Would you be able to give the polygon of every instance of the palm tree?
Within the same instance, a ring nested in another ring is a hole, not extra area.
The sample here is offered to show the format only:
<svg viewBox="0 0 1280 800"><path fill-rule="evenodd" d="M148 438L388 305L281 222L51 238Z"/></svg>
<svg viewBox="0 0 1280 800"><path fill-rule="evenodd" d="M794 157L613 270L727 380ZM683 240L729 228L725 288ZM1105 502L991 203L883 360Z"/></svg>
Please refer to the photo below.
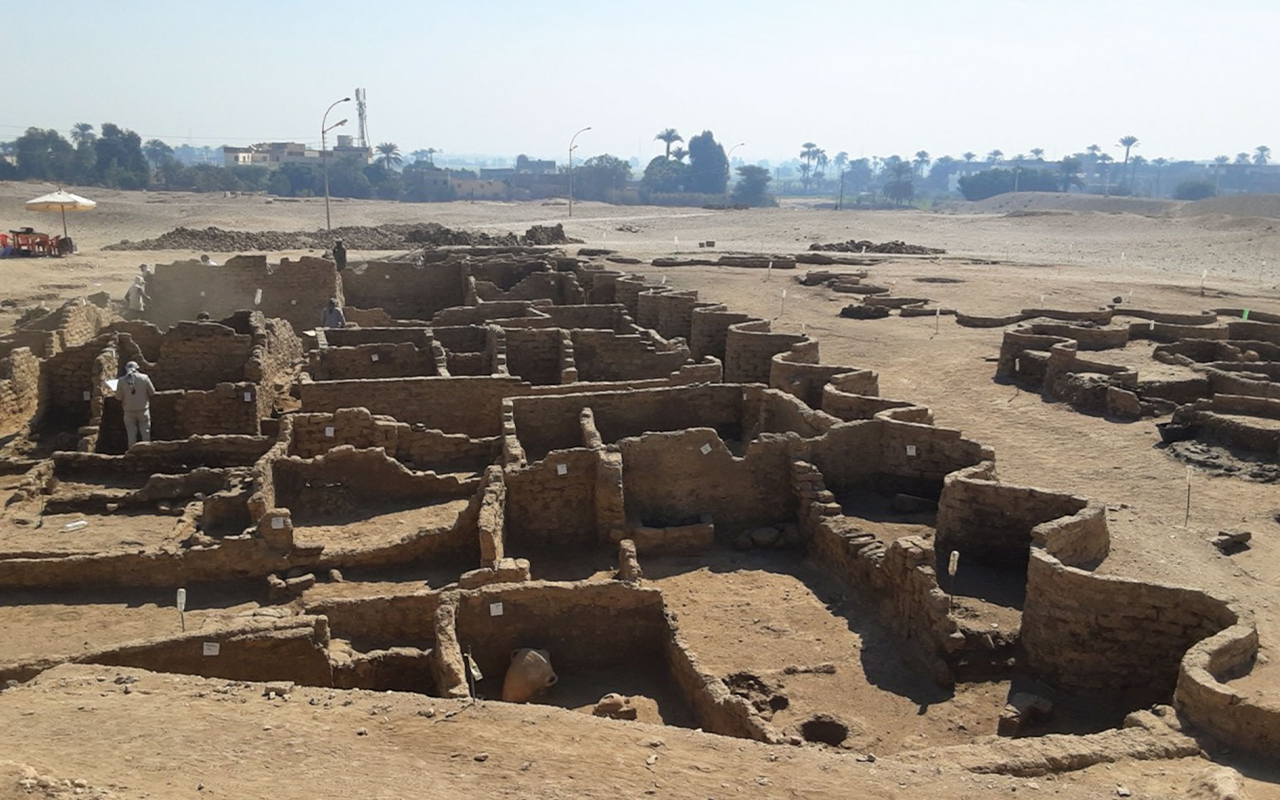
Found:
<svg viewBox="0 0 1280 800"><path fill-rule="evenodd" d="M815 165L814 176L820 186L825 178L825 170L830 161L824 149L818 148L814 159Z"/></svg>
<svg viewBox="0 0 1280 800"><path fill-rule="evenodd" d="M375 149L379 155L375 158L375 162L379 164L383 170L389 172L400 166L403 161L398 147L395 143L385 142L378 145Z"/></svg>
<svg viewBox="0 0 1280 800"><path fill-rule="evenodd" d="M654 138L659 141L663 141L666 148L665 153L667 160L671 159L672 145L677 142L684 142L682 136L673 128L668 128L659 132Z"/></svg>
<svg viewBox="0 0 1280 800"><path fill-rule="evenodd" d="M1249 154L1245 152L1237 153L1234 163L1237 165L1246 165L1250 164L1252 160Z"/></svg>
<svg viewBox="0 0 1280 800"><path fill-rule="evenodd" d="M849 156L847 151L839 151L832 160L833 165L834 165L839 173L843 174L846 166L849 162Z"/></svg>
<svg viewBox="0 0 1280 800"><path fill-rule="evenodd" d="M1161 179L1162 169L1169 164L1169 159L1163 157L1159 157L1152 160L1152 164L1156 167L1156 179L1154 196L1159 197L1161 193Z"/></svg>
<svg viewBox="0 0 1280 800"><path fill-rule="evenodd" d="M912 163L915 169L919 171L922 178L925 176L925 170L931 162L931 156L926 150L921 150L916 153Z"/></svg>
<svg viewBox="0 0 1280 800"><path fill-rule="evenodd" d="M1221 168L1230 162L1230 157L1225 155L1219 155L1214 158L1215 170L1215 194L1217 194L1220 188Z"/></svg>
<svg viewBox="0 0 1280 800"><path fill-rule="evenodd" d="M1139 140L1134 135L1127 135L1119 138L1119 145L1125 148L1125 153L1124 162L1122 166L1122 175L1129 164L1131 148L1139 145ZM1132 175L1130 175L1130 182L1132 185Z"/></svg>
<svg viewBox="0 0 1280 800"><path fill-rule="evenodd" d="M1109 196L1110 178L1110 165L1114 160L1108 153L1103 153L1097 157L1097 163L1102 165L1104 176L1104 196Z"/></svg>
<svg viewBox="0 0 1280 800"><path fill-rule="evenodd" d="M678 146L670 150L669 158L673 158L678 162L682 162L684 158L689 154L682 146Z"/></svg>
<svg viewBox="0 0 1280 800"><path fill-rule="evenodd" d="M158 139L151 139L144 143L142 148L144 155L153 166L159 165L167 156L172 156L174 150L163 141Z"/></svg>
<svg viewBox="0 0 1280 800"><path fill-rule="evenodd" d="M808 168L806 169L802 167L802 183L804 184L806 192L809 190L810 181L809 177L812 171L813 163L817 158L820 149L814 142L806 142L802 144L802 150L799 156Z"/></svg>
<svg viewBox="0 0 1280 800"><path fill-rule="evenodd" d="M912 180L914 169L912 163L899 159L892 163L889 169L892 178L884 187L885 196L900 206L914 197L914 188Z"/></svg>
<svg viewBox="0 0 1280 800"><path fill-rule="evenodd" d="M970 163L978 156L975 152L967 151L962 154L962 157L966 163Z"/></svg>
<svg viewBox="0 0 1280 800"><path fill-rule="evenodd" d="M1072 186L1083 188L1083 182L1080 177L1080 173L1082 166L1081 160L1072 156L1064 158L1060 163L1059 168L1060 176L1062 184L1062 192L1068 193Z"/></svg>
<svg viewBox="0 0 1280 800"><path fill-rule="evenodd" d="M1046 151L1042 148L1032 148L1030 152L1033 158L1037 161L1043 161L1043 157Z"/></svg>
<svg viewBox="0 0 1280 800"><path fill-rule="evenodd" d="M998 163L1003 156L1004 155L1002 151L998 149L994 149L987 154L988 163L994 164Z"/></svg>
<svg viewBox="0 0 1280 800"><path fill-rule="evenodd" d="M82 143L92 143L95 138L94 127L92 124L82 122L74 125L70 132L71 141L78 146Z"/></svg>
<svg viewBox="0 0 1280 800"><path fill-rule="evenodd" d="M1130 184L1131 194L1138 195L1136 178L1138 173L1149 163L1142 155L1134 155L1130 163Z"/></svg>
<svg viewBox="0 0 1280 800"><path fill-rule="evenodd" d="M1253 159L1253 163L1259 166L1265 166L1269 161L1271 153L1269 146L1262 145L1257 147Z"/></svg>

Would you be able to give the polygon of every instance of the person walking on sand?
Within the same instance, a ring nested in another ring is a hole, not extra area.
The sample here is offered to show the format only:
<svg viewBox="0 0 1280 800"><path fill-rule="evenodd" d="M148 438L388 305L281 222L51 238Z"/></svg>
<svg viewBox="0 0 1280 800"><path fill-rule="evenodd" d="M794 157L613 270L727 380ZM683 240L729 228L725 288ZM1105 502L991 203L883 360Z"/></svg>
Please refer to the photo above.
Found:
<svg viewBox="0 0 1280 800"><path fill-rule="evenodd" d="M326 306L322 311L322 327L329 328L341 328L346 326L345 316L338 302L337 298L331 298Z"/></svg>
<svg viewBox="0 0 1280 800"><path fill-rule="evenodd" d="M150 441L150 423L149 404L156 391L149 377L140 371L137 362L131 361L126 364L124 376L116 383L115 396L122 404L125 426L130 449L138 441Z"/></svg>
<svg viewBox="0 0 1280 800"><path fill-rule="evenodd" d="M337 271L341 272L347 268L347 251L342 239L338 237L333 248L332 253L336 266Z"/></svg>

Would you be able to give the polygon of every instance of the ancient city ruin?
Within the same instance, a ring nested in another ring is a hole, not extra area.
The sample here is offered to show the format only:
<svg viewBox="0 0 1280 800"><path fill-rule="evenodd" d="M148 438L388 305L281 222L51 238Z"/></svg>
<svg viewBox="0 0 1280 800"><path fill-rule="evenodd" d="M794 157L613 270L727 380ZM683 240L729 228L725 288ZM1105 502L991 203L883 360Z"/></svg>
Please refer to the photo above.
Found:
<svg viewBox="0 0 1280 800"><path fill-rule="evenodd" d="M261 606L217 628L181 630L160 638L120 641L66 657L0 665L0 681L26 681L62 660L242 680L340 688L393 689L451 698L503 698L513 654L544 651L531 701L628 719L655 707L661 722L774 744L842 748L865 758L859 693L895 694L905 705L901 725L946 747L973 770L1033 775L1123 758L1172 758L1201 752L1205 740L1271 757L1280 754L1280 713L1231 683L1248 672L1260 648L1254 623L1231 599L1188 588L1099 573L1110 547L1106 509L1084 496L1000 482L996 452L934 423L929 408L881 395L874 370L822 363L817 339L622 271L607 253L514 245L432 249L339 272L328 259L240 256L217 268L186 260L157 266L147 279L151 303L141 319L122 319L105 297L89 297L23 320L0 344L0 413L6 517L29 534L0 557L0 587L33 592L150 587L205 593L247 585ZM1024 312L1028 322L1005 335L998 373L1090 411L1135 416L1180 405L1176 420L1275 455L1280 321L1223 310L1194 319L1116 308L1083 325L1049 309ZM152 405L153 441L127 448L120 407L103 385L136 360L160 390ZM823 601L802 606L811 628L760 627L759 610L788 600L754 595L734 574L749 569L775 570ZM691 637L681 576L703 570L741 598L714 620L729 638ZM1157 362L1200 370L1176 381L1080 356L1140 338L1155 341ZM1008 748L969 751L965 718L996 720ZM316 328L321 307L338 297L352 327ZM852 629L880 645L880 654L840 649ZM753 641L781 646L776 662L753 658Z"/></svg>

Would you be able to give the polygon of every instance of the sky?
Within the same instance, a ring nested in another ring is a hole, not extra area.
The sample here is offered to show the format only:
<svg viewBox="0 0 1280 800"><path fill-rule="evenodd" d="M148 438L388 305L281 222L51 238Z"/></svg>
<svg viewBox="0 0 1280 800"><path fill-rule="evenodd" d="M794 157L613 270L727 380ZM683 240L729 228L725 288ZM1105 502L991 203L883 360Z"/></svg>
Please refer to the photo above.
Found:
<svg viewBox="0 0 1280 800"><path fill-rule="evenodd" d="M434 146L448 157L468 154L565 160L572 135L581 128L575 160L603 153L646 160L664 151L654 134L674 126L686 139L706 129L747 163L793 159L806 141L852 157L1002 151L1007 157L1041 147L1052 160L1096 144L1122 158L1121 135L1138 136L1138 155L1202 160L1271 145L1280 155L1280 102L1273 91L1280 66L1280 3L1275 0L1071 0L687 0L667 4L626 0L379 0L142 1L60 0L55 7L23 0L0 0L6 34L0 52L0 75L5 75L0 140L13 139L30 125L67 132L76 122L114 123L168 143L217 146L279 139L319 144L322 115L331 102L366 89L371 141L397 143L403 153ZM337 106L328 121L352 120L335 133L355 132L355 102Z"/></svg>

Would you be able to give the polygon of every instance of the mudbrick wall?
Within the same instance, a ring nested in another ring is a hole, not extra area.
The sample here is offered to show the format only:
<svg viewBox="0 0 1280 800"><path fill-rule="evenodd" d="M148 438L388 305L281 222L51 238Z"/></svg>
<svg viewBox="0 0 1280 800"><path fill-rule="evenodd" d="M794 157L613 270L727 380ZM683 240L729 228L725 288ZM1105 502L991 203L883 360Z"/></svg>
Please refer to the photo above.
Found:
<svg viewBox="0 0 1280 800"><path fill-rule="evenodd" d="M555 385L561 383L562 333L559 328L508 328L505 332L507 364L509 373L535 385Z"/></svg>
<svg viewBox="0 0 1280 800"><path fill-rule="evenodd" d="M724 361L726 383L769 383L773 355L791 350L799 343L810 341L804 334L772 332L768 321L752 320L731 325L728 330Z"/></svg>
<svg viewBox="0 0 1280 800"><path fill-rule="evenodd" d="M625 504L627 520L648 527L665 527L696 522L708 514L718 531L738 532L756 527L795 519L797 501L790 485L777 479L790 467L788 436L766 434L746 445L744 456L735 458L712 428L694 428L677 432L652 434L622 440L617 444L622 454Z"/></svg>
<svg viewBox="0 0 1280 800"><path fill-rule="evenodd" d="M393 378L400 377L433 376L437 374L435 359L429 341L415 343L403 342L373 343L339 347L325 347L312 352L309 369L314 380L346 380L368 378Z"/></svg>
<svg viewBox="0 0 1280 800"><path fill-rule="evenodd" d="M693 357L698 360L710 355L724 362L729 328L732 325L750 320L750 315L731 311L724 304L709 304L704 306L694 308L691 312L690 334L689 343Z"/></svg>
<svg viewBox="0 0 1280 800"><path fill-rule="evenodd" d="M579 381L608 381L666 377L689 361L690 351L684 346L674 346L669 349L660 349L648 336L635 334L619 334L610 330L588 329L575 329L571 333Z"/></svg>
<svg viewBox="0 0 1280 800"><path fill-rule="evenodd" d="M38 412L41 392L41 361L26 347L12 351L0 361L0 437L13 435L26 429Z"/></svg>
<svg viewBox="0 0 1280 800"><path fill-rule="evenodd" d="M1022 616L1021 639L1028 666L1041 677L1062 688L1085 695L1116 697L1136 707L1168 699L1177 682L1180 662L1191 646L1239 622L1239 617L1224 600L1198 590L1109 575L1101 575L1067 565L1039 546L1032 548L1028 571L1026 599Z"/></svg>
<svg viewBox="0 0 1280 800"><path fill-rule="evenodd" d="M513 398L516 429L521 444L530 458L537 460L551 450L584 446L578 417L583 408L592 408L597 428L605 444L613 444L626 437L653 431L671 431L694 427L713 427L722 437L740 438L743 430L743 387L726 385L706 385L632 391L588 392L558 396Z"/></svg>
<svg viewBox="0 0 1280 800"><path fill-rule="evenodd" d="M939 502L936 529L936 547L945 560L952 551L960 551L966 560L971 559L984 564L1020 567L1026 563L1032 541L1032 529L1043 522L1072 515L1089 505L1086 498L1029 487L1008 485L997 482L994 463L986 462L975 467L951 473L946 477Z"/></svg>
<svg viewBox="0 0 1280 800"><path fill-rule="evenodd" d="M514 650L525 647L548 650L553 667L562 671L584 670L607 671L610 666L628 666L648 662L661 665L663 640L668 631L661 591L614 582L596 583L562 583L530 582L499 585L458 592L456 628L459 646L470 650L486 679L478 685L482 693L492 697L500 695L502 681ZM494 603L501 604L501 612L495 614Z"/></svg>
<svg viewBox="0 0 1280 800"><path fill-rule="evenodd" d="M553 451L540 460L518 470L509 469L505 476L507 492L505 519L508 551L518 556L523 548L578 546L585 547L594 544L597 538L596 491L598 456L595 452L579 448Z"/></svg>
<svg viewBox="0 0 1280 800"><path fill-rule="evenodd" d="M1174 703L1181 714L1220 742L1234 748L1269 757L1280 751L1280 707L1272 701L1236 690L1227 680L1242 675L1258 666L1259 638L1255 627L1238 623L1191 647L1180 663Z"/></svg>
<svg viewBox="0 0 1280 800"><path fill-rule="evenodd" d="M388 416L376 416L362 408L350 408L327 414L323 413L290 415L289 454L307 458L322 454L340 445L349 445L359 448L381 447L391 456L414 469L438 471L479 471L496 460L501 448L498 437L473 439L461 434L447 434L431 429L419 429Z"/></svg>
<svg viewBox="0 0 1280 800"><path fill-rule="evenodd" d="M265 316L284 318L297 330L310 330L321 323L321 311L331 297L342 297L335 264L326 260L304 257L295 262L285 258L277 265L269 265L266 256L235 256L221 266L207 266L197 261L183 261L156 265L154 273L148 277L148 292L152 299L145 313L147 319L165 329L183 320L194 320L200 312L206 312L218 319L239 310L250 309L261 311Z"/></svg>
<svg viewBox="0 0 1280 800"><path fill-rule="evenodd" d="M158 360L149 373L158 390L175 389L210 389L219 383L243 381L253 346L253 335L240 333L229 327L216 323L180 322L169 329L161 338Z"/></svg>
<svg viewBox="0 0 1280 800"><path fill-rule="evenodd" d="M438 377L311 382L305 380L299 385L302 410L309 412L333 412L340 408L363 407L376 414L391 415L407 423L418 423L449 433L462 433L475 437L494 436L500 433L501 401L506 397L524 393L525 382L513 377L480 376L447 378Z"/></svg>
<svg viewBox="0 0 1280 800"><path fill-rule="evenodd" d="M438 312L449 307L463 305L463 264L459 261L449 261L444 263L417 265L407 262L371 262L361 267L345 270L341 276L342 291L346 303L361 309L381 308L395 319L428 320Z"/></svg>

